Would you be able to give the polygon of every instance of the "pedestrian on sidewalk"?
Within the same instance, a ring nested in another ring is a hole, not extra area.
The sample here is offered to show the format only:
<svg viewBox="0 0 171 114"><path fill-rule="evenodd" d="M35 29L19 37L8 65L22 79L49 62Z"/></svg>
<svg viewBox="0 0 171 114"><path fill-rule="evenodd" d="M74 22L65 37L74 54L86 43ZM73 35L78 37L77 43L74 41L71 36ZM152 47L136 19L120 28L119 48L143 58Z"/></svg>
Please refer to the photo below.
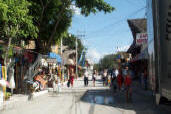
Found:
<svg viewBox="0 0 171 114"><path fill-rule="evenodd" d="M93 84L94 88L95 87L95 83L97 75L97 71L95 69L94 72L92 76Z"/></svg>
<svg viewBox="0 0 171 114"><path fill-rule="evenodd" d="M53 92L57 92L57 82L58 84L57 76L58 75L54 74L53 69L51 69L49 70L50 76L49 82L50 81L52 81Z"/></svg>
<svg viewBox="0 0 171 114"><path fill-rule="evenodd" d="M124 83L125 83L126 95L126 101L128 102L132 100L132 87L131 89L132 80L130 74L131 73L128 73L125 78Z"/></svg>
<svg viewBox="0 0 171 114"><path fill-rule="evenodd" d="M70 79L71 81L70 75L67 83L67 87L69 88L70 86L70 81L71 83Z"/></svg>
<svg viewBox="0 0 171 114"><path fill-rule="evenodd" d="M70 78L71 87L73 87L74 83L74 78L75 76L74 69L71 69L71 73Z"/></svg>
<svg viewBox="0 0 171 114"><path fill-rule="evenodd" d="M103 73L103 77L102 78L103 82L103 86L106 86L107 74L107 70L105 69Z"/></svg>
<svg viewBox="0 0 171 114"><path fill-rule="evenodd" d="M120 69L119 71L119 75L118 73L117 80L119 92L121 90L124 79L122 75L122 71Z"/></svg>
<svg viewBox="0 0 171 114"><path fill-rule="evenodd" d="M88 86L88 73L86 69L84 72L84 85L87 86Z"/></svg>
<svg viewBox="0 0 171 114"><path fill-rule="evenodd" d="M116 91L117 87L117 84L116 80L118 73L117 69L114 68L112 71L111 76L111 84L112 90ZM116 72L117 72L117 73L116 74Z"/></svg>

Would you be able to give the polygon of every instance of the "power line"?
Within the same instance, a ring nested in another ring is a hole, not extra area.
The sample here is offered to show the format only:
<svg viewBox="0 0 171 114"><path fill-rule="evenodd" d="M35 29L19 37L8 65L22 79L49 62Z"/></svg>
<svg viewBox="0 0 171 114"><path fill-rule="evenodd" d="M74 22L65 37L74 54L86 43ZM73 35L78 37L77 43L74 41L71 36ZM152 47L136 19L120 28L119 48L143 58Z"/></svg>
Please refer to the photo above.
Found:
<svg viewBox="0 0 171 114"><path fill-rule="evenodd" d="M119 20L118 20L113 23L107 25L102 28L95 31L93 31L90 33L89 34L93 33L91 34L94 34L103 30L109 27L113 26L126 20L126 18L127 20L129 16L130 17L138 13L146 8L147 7L143 7L139 9L134 12L133 12L129 15Z"/></svg>

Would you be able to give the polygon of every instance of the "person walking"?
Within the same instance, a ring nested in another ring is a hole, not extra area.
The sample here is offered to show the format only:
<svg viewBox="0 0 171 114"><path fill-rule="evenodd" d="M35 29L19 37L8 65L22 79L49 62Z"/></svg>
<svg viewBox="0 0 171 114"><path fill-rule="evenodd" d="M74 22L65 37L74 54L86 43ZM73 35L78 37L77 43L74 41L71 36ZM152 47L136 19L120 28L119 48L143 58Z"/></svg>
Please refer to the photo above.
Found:
<svg viewBox="0 0 171 114"><path fill-rule="evenodd" d="M87 70L85 70L84 75L84 85L87 86L88 86L88 74Z"/></svg>
<svg viewBox="0 0 171 114"><path fill-rule="evenodd" d="M103 81L103 86L107 85L106 84L107 72L107 70L104 70L102 79Z"/></svg>
<svg viewBox="0 0 171 114"><path fill-rule="evenodd" d="M121 90L124 79L122 75L122 71L120 69L119 71L119 75L118 73L117 80L119 92Z"/></svg>
<svg viewBox="0 0 171 114"><path fill-rule="evenodd" d="M117 87L116 79L118 74L118 71L116 75L116 70L118 70L114 68L112 71L111 76L111 86L114 91L116 91Z"/></svg>
<svg viewBox="0 0 171 114"><path fill-rule="evenodd" d="M95 69L92 77L93 83L94 88L95 87L95 83L97 74L97 71Z"/></svg>
<svg viewBox="0 0 171 114"><path fill-rule="evenodd" d="M126 91L126 101L128 102L132 100L132 90L131 88L132 80L129 72L125 77L125 82L124 80Z"/></svg>
<svg viewBox="0 0 171 114"><path fill-rule="evenodd" d="M72 88L74 84L74 78L75 74L74 73L74 69L71 69L70 82Z"/></svg>

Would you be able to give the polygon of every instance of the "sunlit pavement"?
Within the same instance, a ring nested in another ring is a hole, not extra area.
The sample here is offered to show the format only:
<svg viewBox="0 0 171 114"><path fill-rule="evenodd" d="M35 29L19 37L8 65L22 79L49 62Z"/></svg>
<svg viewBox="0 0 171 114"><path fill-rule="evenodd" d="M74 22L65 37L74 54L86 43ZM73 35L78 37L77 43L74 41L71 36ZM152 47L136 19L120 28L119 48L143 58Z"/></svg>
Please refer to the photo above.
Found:
<svg viewBox="0 0 171 114"><path fill-rule="evenodd" d="M96 80L96 87L93 87L92 81L89 81L89 85L88 87L84 87L83 78L79 78L79 79L75 81L74 86L73 88L62 87L62 91L59 93L55 93L51 92L33 100L34 101L24 102L21 104L16 104L16 106L10 109L0 112L2 114L163 114L168 114L170 110L164 110L168 107L161 107L161 108L154 105L152 96L144 95L142 93L138 88L134 88L133 91L133 99L132 103L126 103L125 100L125 95L124 91L118 92L113 92L108 88L110 87L103 87L99 77L97 82Z"/></svg>

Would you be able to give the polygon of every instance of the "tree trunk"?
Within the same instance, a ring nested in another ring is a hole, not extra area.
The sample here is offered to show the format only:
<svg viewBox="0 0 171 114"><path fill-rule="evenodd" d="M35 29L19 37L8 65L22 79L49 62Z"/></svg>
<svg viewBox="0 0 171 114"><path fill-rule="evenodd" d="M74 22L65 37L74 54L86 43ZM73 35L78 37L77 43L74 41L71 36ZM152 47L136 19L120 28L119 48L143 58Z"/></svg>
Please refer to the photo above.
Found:
<svg viewBox="0 0 171 114"><path fill-rule="evenodd" d="M8 41L8 46L6 52L4 61L4 65L7 66L7 62L8 54L11 44L12 38L10 37Z"/></svg>
<svg viewBox="0 0 171 114"><path fill-rule="evenodd" d="M62 14L65 8L64 6L58 15L59 19L55 21L57 22L56 23L54 27L54 30L53 30L48 42L47 46L49 47L51 44L55 34L60 21L61 21L62 17Z"/></svg>
<svg viewBox="0 0 171 114"><path fill-rule="evenodd" d="M63 6L60 12L59 12L57 17L59 18L56 20L56 23L54 27L54 30L53 30L51 35L47 44L47 45L49 48L51 44L55 34L60 21L61 21L62 17L62 13L63 13L65 9L71 2L70 0L64 0L63 2Z"/></svg>

